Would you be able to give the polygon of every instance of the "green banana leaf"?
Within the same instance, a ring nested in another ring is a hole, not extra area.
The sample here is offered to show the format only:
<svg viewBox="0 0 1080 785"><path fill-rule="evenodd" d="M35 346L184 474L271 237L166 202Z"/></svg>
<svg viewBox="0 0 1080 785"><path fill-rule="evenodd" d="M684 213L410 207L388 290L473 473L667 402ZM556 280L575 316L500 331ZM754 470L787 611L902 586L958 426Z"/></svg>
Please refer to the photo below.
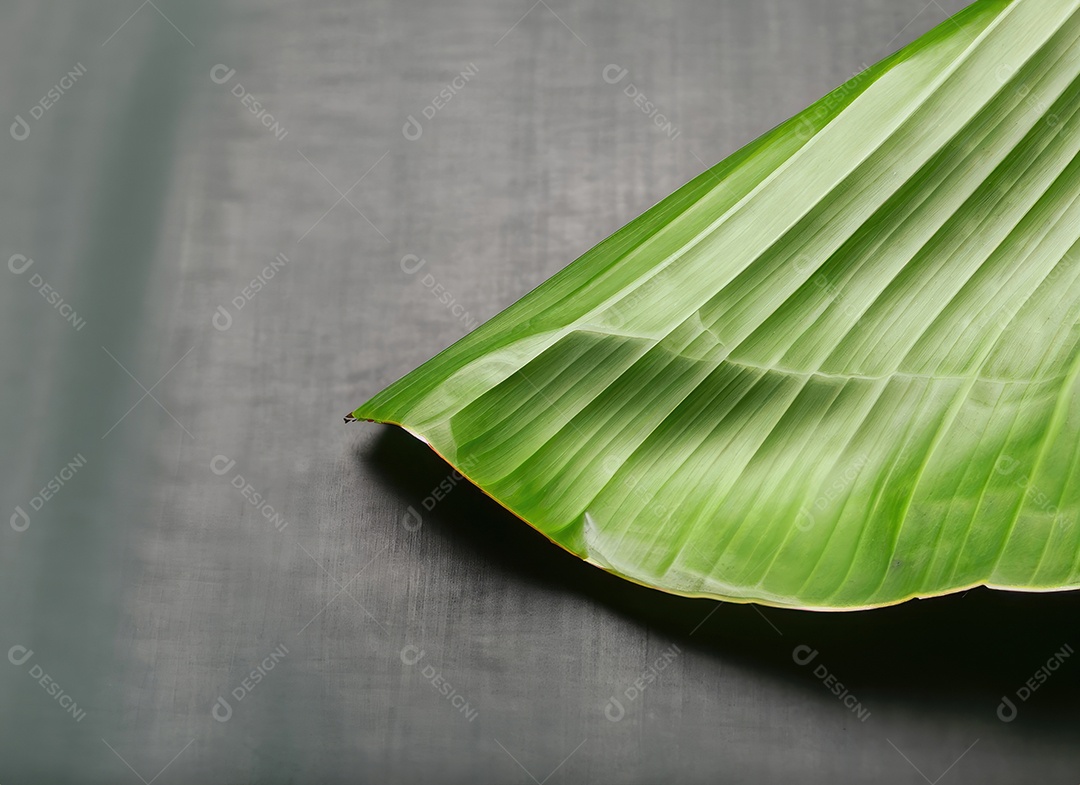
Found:
<svg viewBox="0 0 1080 785"><path fill-rule="evenodd" d="M979 586L1037 591L1080 587L1080 393L1080 124L1080 0L981 0L682 187L494 318L360 407L350 417L400 425L423 440L490 496L571 553L627 579L678 594L823 610L875 607Z"/></svg>

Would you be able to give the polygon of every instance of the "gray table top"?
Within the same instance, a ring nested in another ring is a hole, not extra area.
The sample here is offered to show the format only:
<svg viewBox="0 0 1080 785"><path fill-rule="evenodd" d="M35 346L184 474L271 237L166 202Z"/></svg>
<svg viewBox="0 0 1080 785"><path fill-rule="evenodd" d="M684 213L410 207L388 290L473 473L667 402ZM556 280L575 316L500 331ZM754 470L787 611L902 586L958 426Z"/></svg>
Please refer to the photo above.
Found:
<svg viewBox="0 0 1080 785"><path fill-rule="evenodd" d="M4 399L0 487L14 524L0 530L0 783L224 783L439 782L486 783L1076 783L1080 777L1080 661L1040 670L1076 638L1080 597L1004 595L985 591L864 614L807 614L670 597L617 580L563 553L466 484L427 511L424 502L450 470L420 443L390 427L342 424L342 414L500 310L682 183L963 6L962 0L614 0L217 2L202 0L7 1L0 10L4 134L0 289ZM454 313L399 262L416 254L466 313ZM660 126L602 73L614 63L666 118ZM1014 721L998 719L1003 694L1018 706ZM1028 678L1040 688L1021 700Z"/></svg>

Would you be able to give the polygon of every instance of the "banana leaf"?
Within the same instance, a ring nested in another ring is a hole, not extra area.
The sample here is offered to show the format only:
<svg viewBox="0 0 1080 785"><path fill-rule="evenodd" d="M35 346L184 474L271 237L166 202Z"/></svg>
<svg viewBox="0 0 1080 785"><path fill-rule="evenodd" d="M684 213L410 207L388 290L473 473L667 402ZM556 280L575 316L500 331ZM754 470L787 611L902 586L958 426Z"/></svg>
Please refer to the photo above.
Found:
<svg viewBox="0 0 1080 785"><path fill-rule="evenodd" d="M1080 242L1080 0L981 0L683 186L494 318L378 394L347 417L399 425L427 443L478 487L562 548L623 578L673 593L818 610L864 609L981 586L1034 592L1080 587Z"/></svg>

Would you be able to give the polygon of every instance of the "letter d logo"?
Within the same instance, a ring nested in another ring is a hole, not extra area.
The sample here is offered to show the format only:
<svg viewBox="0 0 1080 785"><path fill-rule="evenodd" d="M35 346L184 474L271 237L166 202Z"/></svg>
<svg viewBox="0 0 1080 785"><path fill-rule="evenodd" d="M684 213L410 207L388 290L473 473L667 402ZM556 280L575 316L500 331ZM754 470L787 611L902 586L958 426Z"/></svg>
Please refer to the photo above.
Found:
<svg viewBox="0 0 1080 785"><path fill-rule="evenodd" d="M1015 704L1007 697L1003 696L1000 704L997 710L997 715L1000 720L1007 723L1015 720L1018 715L1018 710Z"/></svg>
<svg viewBox="0 0 1080 785"><path fill-rule="evenodd" d="M235 70L223 64L217 64L211 69L210 74L212 81L217 84L224 84L230 80L235 74Z"/></svg>
<svg viewBox="0 0 1080 785"><path fill-rule="evenodd" d="M222 332L227 330L232 326L233 318L227 309L222 306L218 306L217 310L212 318L212 323L215 329Z"/></svg>
<svg viewBox="0 0 1080 785"><path fill-rule="evenodd" d="M628 69L622 68L616 64L609 64L602 70L602 77L606 83L614 85L621 81L628 74Z"/></svg>
<svg viewBox="0 0 1080 785"><path fill-rule="evenodd" d="M814 528L815 524L815 519L812 513L804 506L800 508L794 522L797 529L802 532L807 532Z"/></svg>
<svg viewBox="0 0 1080 785"><path fill-rule="evenodd" d="M25 531L30 526L30 518L20 506L15 507L15 514L11 515L10 524L14 531L19 532Z"/></svg>
<svg viewBox="0 0 1080 785"><path fill-rule="evenodd" d="M409 115L407 121L404 125L402 130L404 137L408 140L413 141L418 139L421 137L423 130L421 124L416 120L414 116Z"/></svg>
<svg viewBox="0 0 1080 785"><path fill-rule="evenodd" d="M618 722L625 717L625 710L620 701L616 697L611 697L604 711L605 716L609 721Z"/></svg>
<svg viewBox="0 0 1080 785"><path fill-rule="evenodd" d="M212 709L212 715L215 720L219 722L226 722L231 718L232 712L231 704L223 697L219 696Z"/></svg>
<svg viewBox="0 0 1080 785"><path fill-rule="evenodd" d="M18 666L24 664L32 656L33 651L22 645L16 645L9 649L8 658L11 664Z"/></svg>
<svg viewBox="0 0 1080 785"><path fill-rule="evenodd" d="M216 475L221 476L229 472L235 464L235 460L231 460L227 456L221 455L217 455L211 460L210 465L211 471Z"/></svg>
<svg viewBox="0 0 1080 785"><path fill-rule="evenodd" d="M17 141L21 141L27 139L30 134L30 127L20 115L16 115L16 120L10 127L10 135Z"/></svg>
<svg viewBox="0 0 1080 785"><path fill-rule="evenodd" d="M414 507L409 506L406 513L402 516L402 525L407 531L412 532L418 531L422 526L423 521L422 517Z"/></svg>
<svg viewBox="0 0 1080 785"><path fill-rule="evenodd" d="M413 254L408 254L402 257L400 264L402 271L409 275L413 275L417 272L426 264L425 260Z"/></svg>
<svg viewBox="0 0 1080 785"><path fill-rule="evenodd" d="M9 270L16 275L20 275L26 271L33 264L33 260L21 254L13 254L8 261Z"/></svg>
<svg viewBox="0 0 1080 785"><path fill-rule="evenodd" d="M796 134L804 141L808 141L817 133L817 129L813 122L808 118L805 117L800 120Z"/></svg>
<svg viewBox="0 0 1080 785"><path fill-rule="evenodd" d="M1012 474L1020 464L1020 461L1008 455L1001 455L995 463L995 471L999 474L1007 476Z"/></svg>

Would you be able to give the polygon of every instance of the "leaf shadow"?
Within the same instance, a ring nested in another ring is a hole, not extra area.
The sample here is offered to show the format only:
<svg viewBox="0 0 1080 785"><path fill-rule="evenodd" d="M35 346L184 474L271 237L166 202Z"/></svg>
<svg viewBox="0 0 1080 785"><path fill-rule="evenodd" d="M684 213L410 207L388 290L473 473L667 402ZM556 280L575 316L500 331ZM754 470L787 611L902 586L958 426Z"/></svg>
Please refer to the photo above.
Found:
<svg viewBox="0 0 1080 785"><path fill-rule="evenodd" d="M1043 738L1075 738L1080 728L1080 656L1071 655L1023 701L1016 694L1065 645L1080 652L1080 592L1033 594L980 589L876 610L834 613L790 610L680 597L635 584L596 568L558 547L464 479L427 511L423 503L454 470L430 448L399 428L380 425L381 431L369 453L357 447L356 462L371 470L401 498L403 511L411 507L422 514L424 531L441 537L505 574L507 580L561 591L587 598L689 650L707 653L834 701L814 669L822 665L867 706L954 713L980 724L998 725L1002 698L1008 696L1020 711L1007 729ZM800 666L793 656L800 645L819 652L812 663ZM391 523L405 536L408 532L397 519Z"/></svg>

